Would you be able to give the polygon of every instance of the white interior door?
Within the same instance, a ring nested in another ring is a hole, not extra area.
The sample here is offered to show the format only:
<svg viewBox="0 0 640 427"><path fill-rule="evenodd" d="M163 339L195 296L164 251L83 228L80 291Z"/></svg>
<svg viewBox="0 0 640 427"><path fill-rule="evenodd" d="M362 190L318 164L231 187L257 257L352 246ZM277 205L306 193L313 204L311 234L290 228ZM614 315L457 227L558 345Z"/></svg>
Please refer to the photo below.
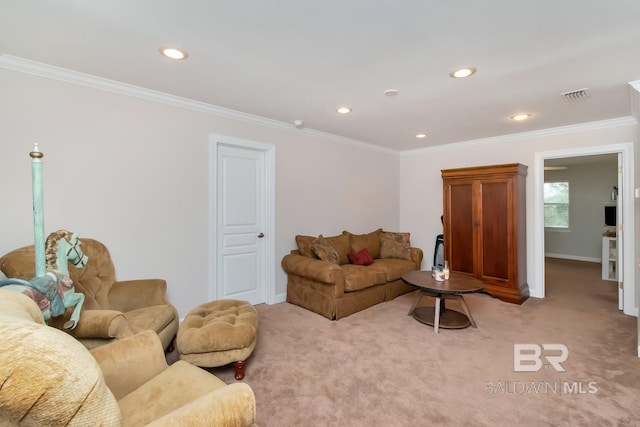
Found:
<svg viewBox="0 0 640 427"><path fill-rule="evenodd" d="M245 300L253 304L265 303L265 220L265 155L263 151L219 144L217 148L217 167L216 192L217 196L216 223L216 299L236 299Z"/></svg>

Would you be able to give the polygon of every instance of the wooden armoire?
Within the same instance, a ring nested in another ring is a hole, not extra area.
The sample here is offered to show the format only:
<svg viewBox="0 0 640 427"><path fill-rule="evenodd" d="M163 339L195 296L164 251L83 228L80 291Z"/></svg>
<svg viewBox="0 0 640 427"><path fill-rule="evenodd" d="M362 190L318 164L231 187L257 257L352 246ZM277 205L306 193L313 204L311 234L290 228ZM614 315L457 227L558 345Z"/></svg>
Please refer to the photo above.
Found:
<svg viewBox="0 0 640 427"><path fill-rule="evenodd" d="M529 292L526 274L526 233L525 182L528 166L520 164L502 164L498 165L442 170L444 207L443 215L445 260L449 262L450 270L475 276L485 284L485 291L495 297L507 302L521 304L529 297Z"/></svg>

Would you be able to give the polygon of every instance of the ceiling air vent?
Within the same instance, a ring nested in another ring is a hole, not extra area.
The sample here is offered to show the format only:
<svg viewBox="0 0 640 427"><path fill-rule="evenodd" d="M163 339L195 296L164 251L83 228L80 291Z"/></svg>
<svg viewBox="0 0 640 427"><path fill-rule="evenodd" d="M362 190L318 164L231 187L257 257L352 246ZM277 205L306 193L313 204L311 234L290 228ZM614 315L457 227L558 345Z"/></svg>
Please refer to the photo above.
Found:
<svg viewBox="0 0 640 427"><path fill-rule="evenodd" d="M561 97L562 95L566 101L577 101L581 99L586 98L588 94L587 95L588 88L582 88L584 89L580 89L561 93Z"/></svg>

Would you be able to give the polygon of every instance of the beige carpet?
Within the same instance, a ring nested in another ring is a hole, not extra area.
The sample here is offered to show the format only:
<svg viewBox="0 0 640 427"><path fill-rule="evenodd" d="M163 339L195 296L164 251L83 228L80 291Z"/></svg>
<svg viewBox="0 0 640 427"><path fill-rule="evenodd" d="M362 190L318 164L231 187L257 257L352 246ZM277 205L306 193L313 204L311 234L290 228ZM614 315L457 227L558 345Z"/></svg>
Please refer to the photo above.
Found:
<svg viewBox="0 0 640 427"><path fill-rule="evenodd" d="M467 426L603 426L640 425L640 360L636 356L636 318L627 316L617 310L616 283L600 280L600 264L548 259L547 265L547 299L528 299L522 306L505 303L485 295L476 294L466 297L479 329L443 330L437 336L431 328L406 315L416 295L412 293L334 322L289 303L257 306L260 318L258 345L249 361L245 380L253 389L257 398L258 423L261 427L280 426L398 426L420 425ZM570 356L561 365L567 370L559 373L543 359L545 366L537 372L514 372L514 347L516 343L553 343L566 345ZM233 382L233 368L225 367L210 370L226 382Z"/></svg>

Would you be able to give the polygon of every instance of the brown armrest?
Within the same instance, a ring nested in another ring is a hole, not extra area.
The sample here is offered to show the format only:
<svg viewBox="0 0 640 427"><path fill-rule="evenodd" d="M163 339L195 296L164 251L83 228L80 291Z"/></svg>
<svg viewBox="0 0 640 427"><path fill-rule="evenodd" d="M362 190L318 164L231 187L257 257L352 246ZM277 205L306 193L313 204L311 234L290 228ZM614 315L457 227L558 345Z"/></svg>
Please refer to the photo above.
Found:
<svg viewBox="0 0 640 427"><path fill-rule="evenodd" d="M142 279L138 280L118 281L113 283L108 296L110 308L120 311L125 312L131 311L139 308L158 305L163 305L168 303L165 298L167 288L166 281L162 279Z"/></svg>
<svg viewBox="0 0 640 427"><path fill-rule="evenodd" d="M152 331L144 331L133 336L107 344L90 351L100 366L107 385L117 399L119 399L153 378L168 367L162 345L156 333Z"/></svg>
<svg viewBox="0 0 640 427"><path fill-rule="evenodd" d="M418 270L421 268L421 264L423 259L423 252L420 248L410 247L410 256L412 261L416 263L416 266Z"/></svg>
<svg viewBox="0 0 640 427"><path fill-rule="evenodd" d="M254 393L247 383L234 383L208 393L195 400L148 424L147 426L159 427L164 426L170 427L179 426L253 426L256 420L256 405Z"/></svg>
<svg viewBox="0 0 640 427"><path fill-rule="evenodd" d="M339 265L329 262L310 258L305 256L293 254L289 254L284 256L281 264L285 272L317 281L323 283L330 284L334 284L342 278L342 269Z"/></svg>
<svg viewBox="0 0 640 427"><path fill-rule="evenodd" d="M81 310L80 319L75 329L65 331L77 339L91 338L104 339L123 338L133 335L126 317L121 312L112 310ZM50 320L49 325L59 329L63 329L63 324L69 319L72 309L68 309L64 316L57 317Z"/></svg>

